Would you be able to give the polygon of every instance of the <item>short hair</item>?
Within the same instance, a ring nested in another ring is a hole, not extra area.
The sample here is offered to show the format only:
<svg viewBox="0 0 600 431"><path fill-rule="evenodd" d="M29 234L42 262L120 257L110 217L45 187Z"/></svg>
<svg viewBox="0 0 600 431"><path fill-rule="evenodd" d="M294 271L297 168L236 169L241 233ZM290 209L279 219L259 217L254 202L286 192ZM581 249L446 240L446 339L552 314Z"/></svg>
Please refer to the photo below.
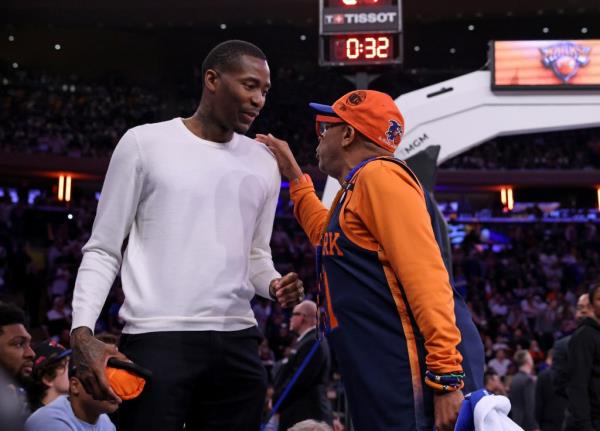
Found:
<svg viewBox="0 0 600 431"><path fill-rule="evenodd" d="M491 380L496 376L500 376L499 375L496 371L496 370L491 367L490 367L485 371L484 376L484 386Z"/></svg>
<svg viewBox="0 0 600 431"><path fill-rule="evenodd" d="M30 386L28 390L28 395L30 402L34 405L38 404L46 395L49 388L43 381L44 377L53 380L56 378L59 369L62 368L67 367L68 362L68 358L63 358L42 368L34 369Z"/></svg>
<svg viewBox="0 0 600 431"><path fill-rule="evenodd" d="M19 308L14 305L5 303L0 303L0 334L4 333L3 332L3 327L8 325L17 324L21 324L25 325L26 321L25 315L23 311Z"/></svg>
<svg viewBox="0 0 600 431"><path fill-rule="evenodd" d="M590 304L593 302L594 296L596 292L596 291L600 289L600 283L595 283L591 285L589 289L589 300Z"/></svg>
<svg viewBox="0 0 600 431"><path fill-rule="evenodd" d="M244 55L246 55L264 60L268 59L262 50L252 43L240 40L229 40L216 45L207 55L202 64L202 74L203 80L206 73L209 69L216 69L222 71L230 71L239 65L240 58Z"/></svg>
<svg viewBox="0 0 600 431"><path fill-rule="evenodd" d="M514 358L514 360L517 366L520 367L525 364L527 363L527 359L531 356L528 350L519 350L515 353Z"/></svg>
<svg viewBox="0 0 600 431"><path fill-rule="evenodd" d="M332 431L332 429L327 423L323 422L318 422L309 418L308 420L304 420L295 424L295 425L288 429L288 431Z"/></svg>

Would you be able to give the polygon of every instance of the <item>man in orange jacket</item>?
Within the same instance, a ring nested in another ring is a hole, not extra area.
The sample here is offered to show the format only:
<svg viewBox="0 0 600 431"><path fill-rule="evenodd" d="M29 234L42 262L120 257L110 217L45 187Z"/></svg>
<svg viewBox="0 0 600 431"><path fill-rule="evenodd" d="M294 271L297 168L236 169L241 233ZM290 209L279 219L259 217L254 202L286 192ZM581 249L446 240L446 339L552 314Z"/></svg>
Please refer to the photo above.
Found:
<svg viewBox="0 0 600 431"><path fill-rule="evenodd" d="M453 292L433 231L423 190L413 172L393 155L402 137L404 120L396 105L388 95L374 91L360 90L347 93L331 106L310 104L316 110L319 169L337 179L342 186L329 212L319 201L309 175L303 174L286 142L269 135L258 135L256 139L267 145L276 156L282 174L290 179L290 191L296 217L320 255L319 270L331 345L337 355L352 413L353 424L357 430L405 430L430 431L434 425L441 431L452 430L463 398L461 389L473 390L482 386L479 378L465 377L462 355L471 350L478 356L482 351L476 331L467 330L473 346L460 349L461 333L456 321L469 322L467 307L455 307L465 302ZM483 374L483 358L475 358L477 374Z"/></svg>

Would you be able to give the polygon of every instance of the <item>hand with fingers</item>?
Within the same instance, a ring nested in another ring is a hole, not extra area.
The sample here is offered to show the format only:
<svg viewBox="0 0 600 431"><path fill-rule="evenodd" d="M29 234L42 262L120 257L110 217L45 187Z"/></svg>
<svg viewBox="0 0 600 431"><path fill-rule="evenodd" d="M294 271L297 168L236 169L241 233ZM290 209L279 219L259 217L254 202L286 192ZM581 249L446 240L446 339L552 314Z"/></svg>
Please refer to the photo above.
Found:
<svg viewBox="0 0 600 431"><path fill-rule="evenodd" d="M255 139L267 146L274 155L277 161L281 175L285 177L289 180L293 180L302 176L302 171L297 162L287 142L277 138L270 134L266 135L262 134L257 134Z"/></svg>
<svg viewBox="0 0 600 431"><path fill-rule="evenodd" d="M444 393L440 392L434 394L434 403L435 429L438 431L453 431L464 396L461 390L452 392Z"/></svg>
<svg viewBox="0 0 600 431"><path fill-rule="evenodd" d="M106 374L106 366L109 358L113 357L123 361L131 362L126 356L119 352L116 346L104 343L94 337L91 330L86 327L79 327L74 330L71 336L72 358L73 364L77 370L77 377L81 382L86 391L96 400L113 400L120 403L121 399L115 393L110 386Z"/></svg>
<svg viewBox="0 0 600 431"><path fill-rule="evenodd" d="M284 277L272 280L269 287L269 291L272 297L284 308L289 308L294 306L304 300L305 296L303 282L299 279L298 274L292 272L285 275Z"/></svg>

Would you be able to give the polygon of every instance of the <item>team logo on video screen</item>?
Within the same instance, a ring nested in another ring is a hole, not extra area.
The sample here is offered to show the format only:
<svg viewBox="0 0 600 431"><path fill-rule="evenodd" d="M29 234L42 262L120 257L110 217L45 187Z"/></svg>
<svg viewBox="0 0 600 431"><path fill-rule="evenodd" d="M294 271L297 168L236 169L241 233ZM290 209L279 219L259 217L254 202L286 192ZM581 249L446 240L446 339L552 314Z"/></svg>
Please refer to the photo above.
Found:
<svg viewBox="0 0 600 431"><path fill-rule="evenodd" d="M542 63L546 68L550 68L556 76L564 83L568 83L571 78L576 75L580 67L586 66L590 60L589 55L591 48L569 42L562 42L545 48L539 48L542 55Z"/></svg>

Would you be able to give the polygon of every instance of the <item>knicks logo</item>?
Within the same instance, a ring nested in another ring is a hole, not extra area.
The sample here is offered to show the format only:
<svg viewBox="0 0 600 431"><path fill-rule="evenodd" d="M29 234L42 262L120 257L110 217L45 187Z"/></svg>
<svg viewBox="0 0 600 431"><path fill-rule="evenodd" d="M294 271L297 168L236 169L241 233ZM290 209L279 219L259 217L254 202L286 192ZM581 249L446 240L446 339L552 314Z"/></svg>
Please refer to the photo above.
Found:
<svg viewBox="0 0 600 431"><path fill-rule="evenodd" d="M590 60L589 55L591 48L569 42L563 42L544 48L540 48L542 59L542 63L546 68L550 68L556 77L560 79L563 83L567 83L576 74L580 67L586 66Z"/></svg>
<svg viewBox="0 0 600 431"><path fill-rule="evenodd" d="M403 127L398 121L394 120L389 120L389 126L386 132L386 137L388 145L395 147L399 146L403 133Z"/></svg>
<svg viewBox="0 0 600 431"><path fill-rule="evenodd" d="M346 103L349 105L356 106L362 103L363 103L366 98L367 94L365 91L358 91L351 93L347 98Z"/></svg>
<svg viewBox="0 0 600 431"><path fill-rule="evenodd" d="M322 243L322 256L343 256L343 252L338 245L337 242L340 236L340 232L325 232Z"/></svg>

